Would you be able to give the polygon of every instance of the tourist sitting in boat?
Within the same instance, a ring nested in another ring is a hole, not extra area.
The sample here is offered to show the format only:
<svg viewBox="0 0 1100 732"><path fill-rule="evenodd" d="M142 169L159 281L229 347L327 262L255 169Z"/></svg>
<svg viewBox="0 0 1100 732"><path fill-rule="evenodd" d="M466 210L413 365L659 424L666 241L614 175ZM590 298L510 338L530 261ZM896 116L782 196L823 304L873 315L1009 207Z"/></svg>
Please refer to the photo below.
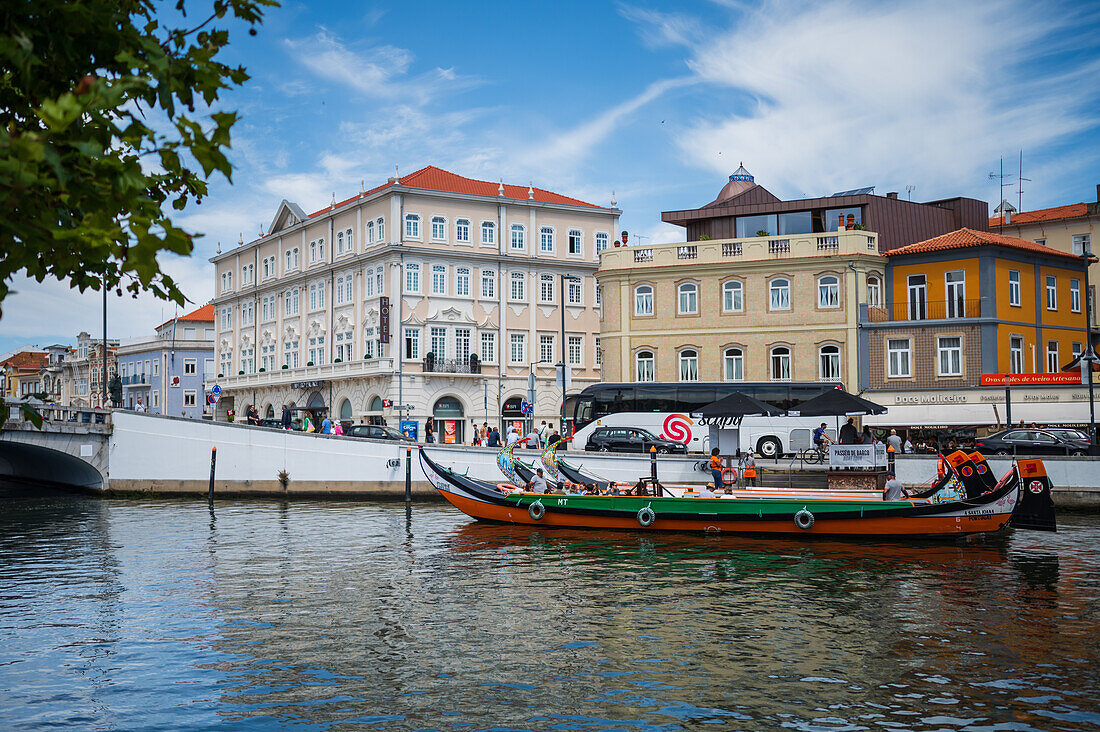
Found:
<svg viewBox="0 0 1100 732"><path fill-rule="evenodd" d="M525 487L525 491L540 494L544 494L548 492L548 484L543 474L543 468L538 468L535 473L527 483Z"/></svg>
<svg viewBox="0 0 1100 732"><path fill-rule="evenodd" d="M886 472L886 481L884 488L883 500L890 501L901 500L907 496L907 492L904 486L896 477L894 471Z"/></svg>

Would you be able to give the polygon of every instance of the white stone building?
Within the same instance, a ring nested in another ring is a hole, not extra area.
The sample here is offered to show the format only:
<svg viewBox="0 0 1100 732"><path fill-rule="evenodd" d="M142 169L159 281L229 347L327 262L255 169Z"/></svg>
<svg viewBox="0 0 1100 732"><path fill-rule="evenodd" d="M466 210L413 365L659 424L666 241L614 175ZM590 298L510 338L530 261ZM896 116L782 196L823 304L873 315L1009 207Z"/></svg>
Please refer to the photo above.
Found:
<svg viewBox="0 0 1100 732"><path fill-rule="evenodd" d="M241 418L251 403L265 416L279 416L283 404L318 410L347 421L416 420L423 440L425 420L433 419L441 442L444 428L453 427L455 440L470 442L470 422L497 424L521 418L517 407L527 391L528 373L536 373L535 422L557 420L563 400L554 365L564 356L571 369L571 393L600 380L600 304L594 276L600 252L615 238L620 212L536 188L473 180L433 167L427 167L310 214L284 199L266 235L215 257L216 367L223 393L216 418L223 419L230 408Z"/></svg>

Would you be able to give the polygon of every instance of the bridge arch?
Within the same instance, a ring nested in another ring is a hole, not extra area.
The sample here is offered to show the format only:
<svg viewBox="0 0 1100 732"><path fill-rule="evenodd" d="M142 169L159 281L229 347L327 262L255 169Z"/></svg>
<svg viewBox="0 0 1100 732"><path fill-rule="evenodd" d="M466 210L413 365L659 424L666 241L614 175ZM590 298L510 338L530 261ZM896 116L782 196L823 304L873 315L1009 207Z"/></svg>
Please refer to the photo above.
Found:
<svg viewBox="0 0 1100 732"><path fill-rule="evenodd" d="M0 444L0 476L16 478L22 480L99 491L104 489L104 480L99 470L86 461L62 451L38 445L15 441L3 440Z"/></svg>

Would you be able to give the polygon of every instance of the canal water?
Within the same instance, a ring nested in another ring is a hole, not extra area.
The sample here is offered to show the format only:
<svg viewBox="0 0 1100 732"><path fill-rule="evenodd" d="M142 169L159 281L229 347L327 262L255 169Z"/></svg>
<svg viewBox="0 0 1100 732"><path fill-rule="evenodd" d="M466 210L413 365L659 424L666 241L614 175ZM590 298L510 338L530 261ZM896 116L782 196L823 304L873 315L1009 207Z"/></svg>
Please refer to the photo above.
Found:
<svg viewBox="0 0 1100 732"><path fill-rule="evenodd" d="M212 514L202 501L119 500L11 489L0 495L0 729L178 729L621 730L764 729L831 730L1096 730L1100 725L1100 516L1062 515L1059 534L1022 533L980 544L816 541L680 535L598 534L479 525L445 505L360 502L218 502Z"/></svg>

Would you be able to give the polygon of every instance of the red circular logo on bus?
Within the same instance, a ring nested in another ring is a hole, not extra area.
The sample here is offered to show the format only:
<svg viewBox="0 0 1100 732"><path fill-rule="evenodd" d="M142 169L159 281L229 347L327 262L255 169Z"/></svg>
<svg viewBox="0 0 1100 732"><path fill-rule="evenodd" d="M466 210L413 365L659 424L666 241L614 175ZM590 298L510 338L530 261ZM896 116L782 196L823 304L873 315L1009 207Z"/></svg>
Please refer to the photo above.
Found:
<svg viewBox="0 0 1100 732"><path fill-rule="evenodd" d="M691 426L694 422L684 414L670 414L665 420L663 424L664 438L681 442L688 444L691 438Z"/></svg>

